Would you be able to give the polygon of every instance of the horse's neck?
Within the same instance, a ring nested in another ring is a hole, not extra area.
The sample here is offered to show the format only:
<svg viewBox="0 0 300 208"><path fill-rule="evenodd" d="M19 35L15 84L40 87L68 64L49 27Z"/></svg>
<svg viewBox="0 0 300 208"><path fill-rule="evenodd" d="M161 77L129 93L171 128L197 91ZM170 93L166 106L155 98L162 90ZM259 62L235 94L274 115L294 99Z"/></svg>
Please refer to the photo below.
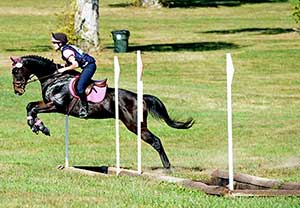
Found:
<svg viewBox="0 0 300 208"><path fill-rule="evenodd" d="M44 67L46 66L41 66L43 65L34 67L34 70L32 70L32 74L39 78L39 79L50 75L54 73L55 72L54 67L53 65L53 68L52 68L52 66L47 68Z"/></svg>
<svg viewBox="0 0 300 208"><path fill-rule="evenodd" d="M41 77L54 73L56 69L56 64L47 59L41 58L43 57L33 56L29 56L24 58L23 62L27 68L27 69L31 71L31 74L33 74L38 77Z"/></svg>

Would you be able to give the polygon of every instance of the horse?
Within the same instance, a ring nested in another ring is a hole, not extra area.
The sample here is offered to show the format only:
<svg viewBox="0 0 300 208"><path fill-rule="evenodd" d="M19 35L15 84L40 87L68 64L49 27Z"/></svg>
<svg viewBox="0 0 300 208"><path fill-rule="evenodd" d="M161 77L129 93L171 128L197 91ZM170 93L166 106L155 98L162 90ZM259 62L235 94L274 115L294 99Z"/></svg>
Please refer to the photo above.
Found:
<svg viewBox="0 0 300 208"><path fill-rule="evenodd" d="M15 95L24 95L27 84L36 81L40 82L42 94L42 100L28 103L26 108L27 112L27 123L31 130L36 134L40 132L50 137L50 130L46 127L44 123L38 116L39 113L56 113L67 114L75 117L79 117L79 103L70 91L69 86L70 81L76 76L81 74L74 70L68 71L64 73L58 73L58 69L62 67L60 64L55 63L51 60L37 55L30 55L18 57L10 57L12 64L13 87ZM184 121L178 121L171 118L170 117L164 104L160 99L152 95L143 94L143 120L141 124L141 136L142 140L152 146L159 154L162 164L165 169L170 169L171 165L165 151L160 139L151 132L147 127L147 117L149 113L158 120L163 120L169 126L176 129L188 129L192 127L194 123L194 119L190 118ZM137 135L137 94L133 92L123 89L119 89L118 100L119 98L119 119L123 122L127 129ZM102 119L115 118L115 101L116 97L114 88L107 87L106 93L104 99L98 103L88 102L88 108L89 110L87 119Z"/></svg>

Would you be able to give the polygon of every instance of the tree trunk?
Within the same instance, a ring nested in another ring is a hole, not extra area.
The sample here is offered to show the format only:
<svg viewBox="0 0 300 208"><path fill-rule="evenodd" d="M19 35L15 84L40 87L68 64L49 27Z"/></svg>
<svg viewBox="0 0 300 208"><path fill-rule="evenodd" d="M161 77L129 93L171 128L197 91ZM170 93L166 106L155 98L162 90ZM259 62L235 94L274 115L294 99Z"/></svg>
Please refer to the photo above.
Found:
<svg viewBox="0 0 300 208"><path fill-rule="evenodd" d="M161 5L160 6L159 0L140 0L141 6L150 7L160 7Z"/></svg>
<svg viewBox="0 0 300 208"><path fill-rule="evenodd" d="M78 42L79 45L86 50L97 50L99 46L99 0L77 0L77 11L75 15L75 31L76 35L80 37L80 40Z"/></svg>

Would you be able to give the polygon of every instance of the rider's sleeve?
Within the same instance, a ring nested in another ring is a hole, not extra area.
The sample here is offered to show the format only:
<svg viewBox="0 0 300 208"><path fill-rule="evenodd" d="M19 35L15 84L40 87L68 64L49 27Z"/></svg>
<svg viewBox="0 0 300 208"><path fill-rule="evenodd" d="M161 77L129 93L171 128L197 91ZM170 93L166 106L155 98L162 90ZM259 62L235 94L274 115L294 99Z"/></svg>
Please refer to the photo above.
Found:
<svg viewBox="0 0 300 208"><path fill-rule="evenodd" d="M68 49L63 51L63 55L67 60L72 56L76 57L75 56L75 55L73 51Z"/></svg>

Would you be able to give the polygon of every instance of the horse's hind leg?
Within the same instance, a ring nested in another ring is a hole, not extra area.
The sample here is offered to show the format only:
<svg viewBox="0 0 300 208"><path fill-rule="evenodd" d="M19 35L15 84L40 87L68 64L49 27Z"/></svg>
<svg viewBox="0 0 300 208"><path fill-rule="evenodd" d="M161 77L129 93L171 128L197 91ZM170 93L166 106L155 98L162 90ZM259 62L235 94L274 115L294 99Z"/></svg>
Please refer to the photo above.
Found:
<svg viewBox="0 0 300 208"><path fill-rule="evenodd" d="M170 167L170 163L168 158L166 154L162 144L159 138L157 137L147 129L146 122L144 121L142 124L141 133L141 137L144 141L152 146L159 154L164 168L169 169ZM135 121L134 123L132 119L131 122L123 117L121 120L122 120L125 125L128 129L129 130L134 133L137 134L137 126ZM145 116L144 119L145 120Z"/></svg>
<svg viewBox="0 0 300 208"><path fill-rule="evenodd" d="M170 163L168 158L166 154L160 139L152 133L146 128L142 128L142 139L153 147L159 154L164 168L169 169L170 167Z"/></svg>
<svg viewBox="0 0 300 208"><path fill-rule="evenodd" d="M164 168L169 169L170 167L170 163L162 144L159 138L149 131L147 127L147 114L148 114L147 110L144 104L143 115L143 121L141 124L141 136L142 140L151 145L158 153L159 154ZM124 124L127 128L127 129L136 134L137 134L137 104L135 99L128 99L127 98L126 103L124 99L120 99L120 106L128 106L126 107L120 107L119 109L120 115L120 119Z"/></svg>

